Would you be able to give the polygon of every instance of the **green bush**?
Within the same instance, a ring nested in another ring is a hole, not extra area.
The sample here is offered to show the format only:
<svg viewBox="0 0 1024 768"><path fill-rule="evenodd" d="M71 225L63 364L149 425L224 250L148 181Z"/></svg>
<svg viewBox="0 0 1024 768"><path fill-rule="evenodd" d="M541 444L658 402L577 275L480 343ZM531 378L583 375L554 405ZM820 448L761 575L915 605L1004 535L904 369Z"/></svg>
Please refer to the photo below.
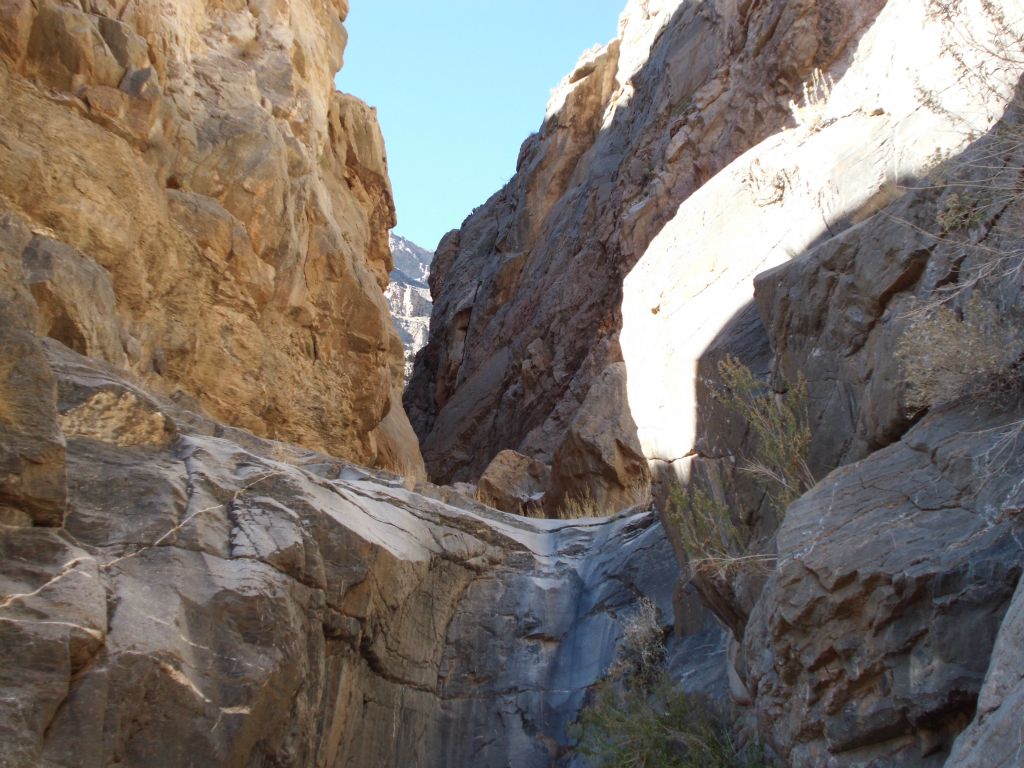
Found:
<svg viewBox="0 0 1024 768"><path fill-rule="evenodd" d="M768 391L760 380L735 358L728 357L719 363L718 370L722 384L713 390L713 396L729 410L744 420L752 431L755 444L751 455L742 460L739 469L755 478L768 494L781 517L789 504L813 485L814 479L807 463L811 434L808 418L806 381L802 377L782 395ZM747 567L771 560L763 556L750 554L750 532L736 521L736 516L724 499L726 487L718 496L693 479L686 486L672 489L669 494L668 519L677 533L691 566L699 571L713 571L724 577L734 567Z"/></svg>
<svg viewBox="0 0 1024 768"><path fill-rule="evenodd" d="M595 698L572 729L579 741L578 750L599 768L768 768L772 765L760 747L743 748L726 721L699 697L687 694L673 685L663 671L648 688L612 680L603 681L598 687Z"/></svg>
<svg viewBox="0 0 1024 768"><path fill-rule="evenodd" d="M688 694L672 683L665 669L665 650L654 604L643 597L638 610L629 618L613 664L606 679L597 685L590 703L569 731L576 740L579 753L591 759L597 768L770 768L771 764L758 745L742 748L727 718L723 717L701 697Z"/></svg>
<svg viewBox="0 0 1024 768"><path fill-rule="evenodd" d="M669 493L669 519L678 535L691 567L699 571L712 570L719 571L728 569L741 562L748 549L748 536L735 522L728 505L700 487L694 481L683 487L672 488Z"/></svg>
<svg viewBox="0 0 1024 768"><path fill-rule="evenodd" d="M807 464L811 435L808 417L807 385L803 375L781 395L766 390L763 383L745 366L731 356L719 363L718 371L724 385L715 395L729 409L746 421L754 433L756 444L753 455L743 461L741 468L761 481L781 514L785 508L814 484L814 478Z"/></svg>

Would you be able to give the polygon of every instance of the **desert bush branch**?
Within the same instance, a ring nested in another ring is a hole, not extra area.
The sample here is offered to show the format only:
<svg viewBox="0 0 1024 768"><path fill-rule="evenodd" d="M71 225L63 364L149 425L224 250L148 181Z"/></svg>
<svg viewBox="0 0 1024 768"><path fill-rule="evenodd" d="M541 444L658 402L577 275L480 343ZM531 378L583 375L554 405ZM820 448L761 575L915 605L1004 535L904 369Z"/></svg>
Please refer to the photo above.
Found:
<svg viewBox="0 0 1024 768"><path fill-rule="evenodd" d="M666 652L663 633L657 619L657 608L648 598L641 598L634 612L627 617L616 657L605 678L595 688L590 702L569 732L577 741L577 751L592 760L598 768L633 766L638 768L769 768L772 764L758 744L743 745L727 717L704 698L687 693L671 680L666 667Z"/></svg>

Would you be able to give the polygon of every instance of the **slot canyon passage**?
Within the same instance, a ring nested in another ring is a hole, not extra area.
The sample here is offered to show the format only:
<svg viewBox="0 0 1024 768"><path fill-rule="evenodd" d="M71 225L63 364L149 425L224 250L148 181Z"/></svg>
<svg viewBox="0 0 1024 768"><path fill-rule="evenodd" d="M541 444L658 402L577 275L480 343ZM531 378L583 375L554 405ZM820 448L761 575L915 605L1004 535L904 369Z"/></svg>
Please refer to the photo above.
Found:
<svg viewBox="0 0 1024 768"><path fill-rule="evenodd" d="M0 767L259 766L502 768L599 765L992 768L1024 765L1024 405L1024 111L1024 4L1010 0L628 0L613 41L587 52L554 90L539 130L523 142L514 177L428 252L388 233L397 224L384 140L373 108L331 85L345 49L348 0L0 0Z"/></svg>

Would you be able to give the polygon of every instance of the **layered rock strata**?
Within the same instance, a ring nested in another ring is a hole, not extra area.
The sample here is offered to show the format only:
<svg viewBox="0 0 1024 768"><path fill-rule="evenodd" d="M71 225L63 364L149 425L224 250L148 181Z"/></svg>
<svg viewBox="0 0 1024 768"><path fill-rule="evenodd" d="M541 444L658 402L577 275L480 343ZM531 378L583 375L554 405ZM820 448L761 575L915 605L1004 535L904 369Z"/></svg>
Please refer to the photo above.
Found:
<svg viewBox="0 0 1024 768"><path fill-rule="evenodd" d="M376 766L547 766L570 760L566 727L575 717L587 691L611 661L622 623L640 593L656 598L666 625L672 622L674 568L659 524L652 513L582 522L529 521L472 503L452 507L450 491L425 485L409 492L400 477L376 474L295 446L263 440L154 397L110 368L76 354L53 340L29 340L4 326L3 347L32 349L13 381L44 404L37 418L49 427L35 438L42 456L57 439L61 456L45 466L67 504L61 527L0 526L0 634L0 761L6 766L179 766L183 765ZM681 671L702 672L713 691L723 652L720 631L700 628L672 646ZM54 499L27 485L4 496L8 519L52 507ZM18 408L6 391L0 405Z"/></svg>
<svg viewBox="0 0 1024 768"><path fill-rule="evenodd" d="M16 216L23 234L8 255L22 262L39 310L36 330L81 352L129 369L154 390L196 398L214 417L258 433L292 440L366 463L391 464L422 472L415 441L401 408L402 350L382 294L392 265L386 232L395 220L384 149L373 110L353 97L334 92L330 80L342 63L348 2L179 3L165 14L145 3L5 2L0 56L0 213Z"/></svg>
<svg viewBox="0 0 1024 768"><path fill-rule="evenodd" d="M499 449L510 448L551 464L567 440L578 443L584 437L572 428L575 417L605 370L623 360L617 337L621 323L622 281L681 202L740 154L791 122L789 104L816 68L843 71L855 54L857 41L886 3L839 0L796 0L774 3L629 2L616 41L587 53L554 93L542 129L523 144L515 177L439 244L431 284L435 303L430 341L420 357L405 397L431 476L442 481L475 479ZM620 398L601 403L626 461L578 473L576 493L589 489L594 496L623 497L637 474L623 484L622 465L643 466L628 405ZM594 445L585 452L595 457L616 455Z"/></svg>

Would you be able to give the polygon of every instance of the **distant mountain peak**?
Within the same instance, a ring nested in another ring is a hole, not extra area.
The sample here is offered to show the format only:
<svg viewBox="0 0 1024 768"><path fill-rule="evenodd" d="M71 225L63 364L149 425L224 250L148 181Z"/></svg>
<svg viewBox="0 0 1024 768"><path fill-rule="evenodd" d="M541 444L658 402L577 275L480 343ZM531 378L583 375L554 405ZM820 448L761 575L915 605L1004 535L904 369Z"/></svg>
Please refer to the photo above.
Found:
<svg viewBox="0 0 1024 768"><path fill-rule="evenodd" d="M393 283L414 284L426 288L430 270L430 266L434 255L433 251L426 249L399 235L390 232L389 241L394 263L391 279Z"/></svg>
<svg viewBox="0 0 1024 768"><path fill-rule="evenodd" d="M432 309L431 297L427 282L434 253L401 236L391 233L389 239L394 265L390 275L391 282L384 294L405 349L405 379L411 375L413 359L420 348L426 343Z"/></svg>

